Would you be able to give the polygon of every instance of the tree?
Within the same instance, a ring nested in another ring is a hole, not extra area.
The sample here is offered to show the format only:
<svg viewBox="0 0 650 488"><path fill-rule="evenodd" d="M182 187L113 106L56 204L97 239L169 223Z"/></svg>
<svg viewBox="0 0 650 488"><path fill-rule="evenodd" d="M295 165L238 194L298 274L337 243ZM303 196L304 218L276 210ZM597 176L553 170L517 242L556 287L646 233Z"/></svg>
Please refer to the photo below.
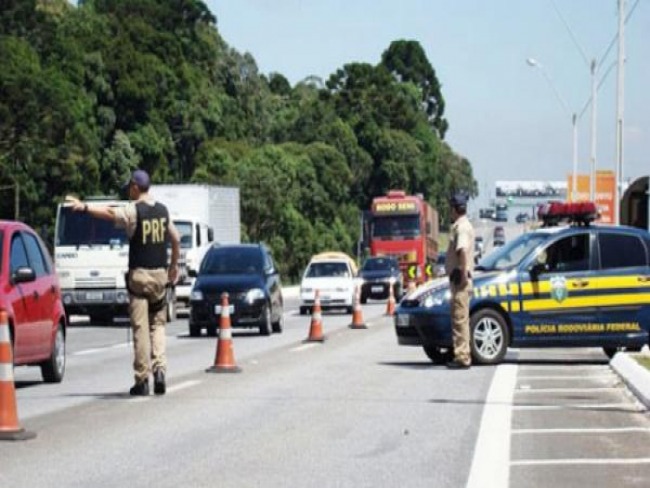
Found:
<svg viewBox="0 0 650 488"><path fill-rule="evenodd" d="M443 118L445 103L440 90L440 84L433 68L420 44L416 41L399 40L392 42L388 49L382 54L382 64L401 82L412 82L420 89L422 102L431 125L443 140L448 127L448 122Z"/></svg>

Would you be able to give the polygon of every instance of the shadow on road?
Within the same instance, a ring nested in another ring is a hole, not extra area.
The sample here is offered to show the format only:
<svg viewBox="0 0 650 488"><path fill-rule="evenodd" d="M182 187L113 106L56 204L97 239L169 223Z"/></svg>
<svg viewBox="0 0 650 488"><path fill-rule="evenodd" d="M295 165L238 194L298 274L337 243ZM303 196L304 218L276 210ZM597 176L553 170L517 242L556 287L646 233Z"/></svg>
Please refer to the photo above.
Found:
<svg viewBox="0 0 650 488"><path fill-rule="evenodd" d="M377 362L378 365L383 366L387 366L400 368L417 369L431 369L435 368L439 369L441 368L445 368L445 365L436 365L428 361L415 362L411 361L406 361L402 362L396 361L386 362L388 361Z"/></svg>

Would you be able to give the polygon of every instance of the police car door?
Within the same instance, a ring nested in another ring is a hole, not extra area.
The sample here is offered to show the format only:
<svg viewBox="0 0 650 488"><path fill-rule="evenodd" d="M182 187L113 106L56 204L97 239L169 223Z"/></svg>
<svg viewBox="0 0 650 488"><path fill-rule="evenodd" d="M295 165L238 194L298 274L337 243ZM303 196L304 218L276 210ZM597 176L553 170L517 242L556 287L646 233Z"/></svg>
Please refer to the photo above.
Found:
<svg viewBox="0 0 650 488"><path fill-rule="evenodd" d="M599 229L597 240L598 244L600 267L598 282L599 286L601 311L605 329L603 339L615 346L624 345L648 344L648 324L644 329L643 324L647 324L650 317L650 274L648 250L640 235L633 230L613 229Z"/></svg>
<svg viewBox="0 0 650 488"><path fill-rule="evenodd" d="M517 342L531 346L582 345L584 340L594 339L592 332L598 327L599 319L597 297L597 285L594 275L594 253L595 239L589 229L585 228L554 240L537 254L527 268L528 274L522 277L521 285L520 322L522 335Z"/></svg>

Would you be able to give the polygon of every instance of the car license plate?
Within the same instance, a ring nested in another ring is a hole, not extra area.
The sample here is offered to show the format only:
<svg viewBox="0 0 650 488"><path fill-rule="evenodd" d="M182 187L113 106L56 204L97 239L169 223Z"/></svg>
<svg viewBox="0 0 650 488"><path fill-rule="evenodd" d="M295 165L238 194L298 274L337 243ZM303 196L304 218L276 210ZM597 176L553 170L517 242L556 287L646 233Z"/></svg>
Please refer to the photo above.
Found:
<svg viewBox="0 0 650 488"><path fill-rule="evenodd" d="M86 300L93 301L98 301L103 299L103 293L101 292L86 292L85 295Z"/></svg>
<svg viewBox="0 0 650 488"><path fill-rule="evenodd" d="M384 287L380 285L381 286L373 286L371 287L371 291L374 293L379 293L383 292L384 288Z"/></svg>
<svg viewBox="0 0 650 488"><path fill-rule="evenodd" d="M410 319L409 315L403 314L401 314L396 316L396 325L399 327L408 327L409 325Z"/></svg>
<svg viewBox="0 0 650 488"><path fill-rule="evenodd" d="M331 299L332 298L328 295L323 295L325 296L321 296L318 298L322 301L330 301Z"/></svg>
<svg viewBox="0 0 650 488"><path fill-rule="evenodd" d="M215 314L220 315L222 312L222 306L220 305L216 305L215 308ZM228 306L228 310L230 314L233 314L235 310L235 308L233 304L232 304Z"/></svg>

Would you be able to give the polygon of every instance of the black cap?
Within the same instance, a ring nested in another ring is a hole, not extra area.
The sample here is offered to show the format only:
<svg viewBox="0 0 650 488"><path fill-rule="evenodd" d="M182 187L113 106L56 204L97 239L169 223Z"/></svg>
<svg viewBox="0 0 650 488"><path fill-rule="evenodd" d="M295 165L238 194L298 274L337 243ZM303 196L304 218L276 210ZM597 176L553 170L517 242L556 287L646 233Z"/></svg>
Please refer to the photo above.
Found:
<svg viewBox="0 0 650 488"><path fill-rule="evenodd" d="M133 172L128 180L124 184L122 187L122 191L127 191L131 182L137 185L141 191L148 191L150 184L150 178L147 172L141 169L133 171Z"/></svg>
<svg viewBox="0 0 650 488"><path fill-rule="evenodd" d="M451 206L456 208L461 207L466 207L468 198L466 194L463 192L456 192L451 196L450 201Z"/></svg>

